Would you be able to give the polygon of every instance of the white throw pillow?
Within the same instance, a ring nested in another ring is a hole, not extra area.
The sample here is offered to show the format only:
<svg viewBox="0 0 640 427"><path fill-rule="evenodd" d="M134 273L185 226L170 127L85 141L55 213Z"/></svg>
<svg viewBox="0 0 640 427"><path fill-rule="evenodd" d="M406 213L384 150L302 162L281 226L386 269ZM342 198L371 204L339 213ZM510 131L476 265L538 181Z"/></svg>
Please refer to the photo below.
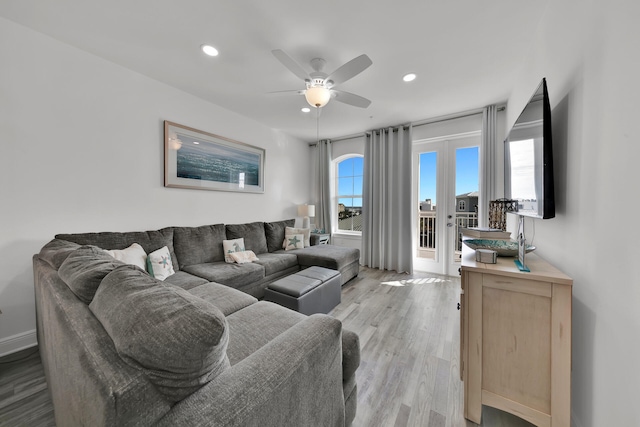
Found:
<svg viewBox="0 0 640 427"><path fill-rule="evenodd" d="M150 275L155 278L162 281L175 273L172 263L172 261L168 247L164 245L164 247L155 251L148 255L147 260L147 270Z"/></svg>
<svg viewBox="0 0 640 427"><path fill-rule="evenodd" d="M229 255L232 253L245 251L245 246L243 237L238 239L228 240L223 240L223 249L225 256L225 262L230 263L234 263L233 258Z"/></svg>
<svg viewBox="0 0 640 427"><path fill-rule="evenodd" d="M284 250L300 249L304 247L304 238L303 234L294 234L290 235L286 235L283 243L284 245Z"/></svg>
<svg viewBox="0 0 640 427"><path fill-rule="evenodd" d="M121 261L125 263L137 266L146 271L146 267L147 255L143 248L138 244L134 243L130 246L122 250L105 250L108 254L117 260Z"/></svg>
<svg viewBox="0 0 640 427"><path fill-rule="evenodd" d="M249 250L245 251L237 252L233 252L228 255L238 264L248 263L259 260L253 251Z"/></svg>
<svg viewBox="0 0 640 427"><path fill-rule="evenodd" d="M307 228L300 228L286 227L285 230L285 235L302 234L304 237L304 247L308 247L311 246L310 241L310 232L311 230Z"/></svg>

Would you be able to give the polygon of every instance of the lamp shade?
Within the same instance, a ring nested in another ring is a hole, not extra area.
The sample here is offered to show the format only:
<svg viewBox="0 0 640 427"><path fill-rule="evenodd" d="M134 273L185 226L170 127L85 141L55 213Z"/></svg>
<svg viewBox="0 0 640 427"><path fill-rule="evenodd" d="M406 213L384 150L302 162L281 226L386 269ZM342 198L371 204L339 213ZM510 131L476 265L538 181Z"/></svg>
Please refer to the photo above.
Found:
<svg viewBox="0 0 640 427"><path fill-rule="evenodd" d="M308 103L312 106L318 108L325 106L329 102L331 95L330 90L324 87L320 86L312 86L305 91L305 97Z"/></svg>
<svg viewBox="0 0 640 427"><path fill-rule="evenodd" d="M303 205L299 205L298 208L298 215L304 217L315 217L315 205L310 205L307 204Z"/></svg>

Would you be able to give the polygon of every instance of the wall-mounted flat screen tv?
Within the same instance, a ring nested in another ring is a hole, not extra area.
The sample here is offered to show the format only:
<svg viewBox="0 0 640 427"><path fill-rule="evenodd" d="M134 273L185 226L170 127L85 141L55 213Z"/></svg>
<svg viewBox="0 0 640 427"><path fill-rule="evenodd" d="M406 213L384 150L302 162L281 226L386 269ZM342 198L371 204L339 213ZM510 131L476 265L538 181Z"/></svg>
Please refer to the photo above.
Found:
<svg viewBox="0 0 640 427"><path fill-rule="evenodd" d="M537 89L519 116L509 133L504 143L505 163L505 198L517 201L517 215L546 219L555 217L555 204L551 124L551 113L546 82L544 77Z"/></svg>

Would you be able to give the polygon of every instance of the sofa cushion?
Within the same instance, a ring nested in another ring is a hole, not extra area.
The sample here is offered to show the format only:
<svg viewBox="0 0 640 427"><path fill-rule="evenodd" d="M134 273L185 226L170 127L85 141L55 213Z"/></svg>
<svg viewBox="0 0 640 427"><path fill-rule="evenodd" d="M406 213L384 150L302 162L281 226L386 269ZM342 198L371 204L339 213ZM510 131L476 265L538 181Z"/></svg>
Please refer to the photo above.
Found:
<svg viewBox="0 0 640 427"><path fill-rule="evenodd" d="M217 307L225 316L227 316L252 304L256 303L258 300L252 296L228 286L211 282L196 287L189 290L189 292L201 298Z"/></svg>
<svg viewBox="0 0 640 427"><path fill-rule="evenodd" d="M105 277L89 307L101 323L113 341L119 355L129 364L145 373L149 379L166 397L170 402L178 402L198 389L224 371L230 365L226 355L229 333L224 315L215 306L180 288L162 283L133 266L124 265L117 268Z"/></svg>
<svg viewBox="0 0 640 427"><path fill-rule="evenodd" d="M87 305L91 302L102 280L113 270L119 266L125 265L122 262L117 260L98 247L86 245L80 247L71 253L69 255L61 265L58 272L60 277L77 297Z"/></svg>
<svg viewBox="0 0 640 427"><path fill-rule="evenodd" d="M173 245L173 228L164 228L159 230L139 232L109 232L89 233L67 234L58 234L54 238L70 241L82 245L94 245L106 250L120 249L124 249L135 243L139 243L147 254L156 251L164 246L168 247L172 258L174 270L178 272L179 268Z"/></svg>
<svg viewBox="0 0 640 427"><path fill-rule="evenodd" d="M56 270L58 270L62 264L71 253L81 246L77 244L69 241L57 239L53 239L44 246L39 253L39 258L43 260Z"/></svg>
<svg viewBox="0 0 640 427"><path fill-rule="evenodd" d="M264 226L267 243L268 252L273 252L281 249L285 236L285 227L293 227L295 223L295 219L289 219L287 220L272 222L265 222Z"/></svg>
<svg viewBox="0 0 640 427"><path fill-rule="evenodd" d="M254 263L239 264L235 263L218 262L216 263L210 263L194 265L185 267L185 271L192 274L205 279L211 282L217 282L228 286L237 287L262 280L265 275L265 271L264 267L258 264Z"/></svg>
<svg viewBox="0 0 640 427"><path fill-rule="evenodd" d="M296 254L298 258L298 263L302 266L306 267L311 266L318 266L336 270L340 270L350 264L359 261L360 253L358 249L332 245L317 245L302 249L298 249L292 252Z"/></svg>
<svg viewBox="0 0 640 427"><path fill-rule="evenodd" d="M222 245L222 241L226 239L226 229L224 224L217 224L194 227L174 227L174 236L173 240L174 250L179 262L180 268L190 265L221 261L225 258Z"/></svg>
<svg viewBox="0 0 640 427"><path fill-rule="evenodd" d="M259 256L260 254L268 252L265 230L263 221L244 224L226 225L226 235L228 240L243 238L244 240L246 250L251 250Z"/></svg>
<svg viewBox="0 0 640 427"><path fill-rule="evenodd" d="M294 253L286 252L288 253L281 252L283 253L271 253L261 254L259 258L255 263L263 266L265 270L265 275L269 276L276 273L298 265L297 257Z"/></svg>
<svg viewBox="0 0 640 427"><path fill-rule="evenodd" d="M232 366L241 361L272 340L279 335L307 317L304 315L271 302L260 301L232 314L227 317L230 333L230 339L227 353Z"/></svg>
<svg viewBox="0 0 640 427"><path fill-rule="evenodd" d="M209 282L209 281L200 277L191 274L185 271L179 271L174 274L168 277L163 282L168 283L182 288L188 290Z"/></svg>

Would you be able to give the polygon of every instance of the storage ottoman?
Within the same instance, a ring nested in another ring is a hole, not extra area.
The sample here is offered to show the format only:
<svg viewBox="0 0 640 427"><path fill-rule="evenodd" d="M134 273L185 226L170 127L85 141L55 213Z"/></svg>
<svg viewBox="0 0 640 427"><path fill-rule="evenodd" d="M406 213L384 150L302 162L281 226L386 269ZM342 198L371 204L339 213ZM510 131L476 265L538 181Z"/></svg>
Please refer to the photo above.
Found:
<svg viewBox="0 0 640 427"><path fill-rule="evenodd" d="M266 287L264 299L281 305L306 315L317 313L328 313L341 302L341 276L338 271L321 267L314 266L273 282Z"/></svg>

